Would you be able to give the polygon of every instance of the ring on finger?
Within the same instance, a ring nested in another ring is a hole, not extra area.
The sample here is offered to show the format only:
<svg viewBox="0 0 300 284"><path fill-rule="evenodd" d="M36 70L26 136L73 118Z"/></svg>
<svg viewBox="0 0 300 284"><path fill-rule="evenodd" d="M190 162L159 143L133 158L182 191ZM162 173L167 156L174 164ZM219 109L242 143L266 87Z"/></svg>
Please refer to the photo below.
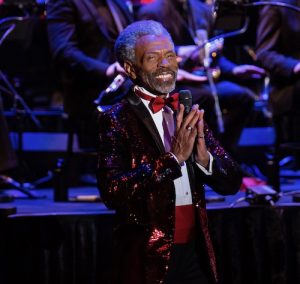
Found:
<svg viewBox="0 0 300 284"><path fill-rule="evenodd" d="M193 127L192 126L188 126L187 129L188 131L192 131L193 129Z"/></svg>

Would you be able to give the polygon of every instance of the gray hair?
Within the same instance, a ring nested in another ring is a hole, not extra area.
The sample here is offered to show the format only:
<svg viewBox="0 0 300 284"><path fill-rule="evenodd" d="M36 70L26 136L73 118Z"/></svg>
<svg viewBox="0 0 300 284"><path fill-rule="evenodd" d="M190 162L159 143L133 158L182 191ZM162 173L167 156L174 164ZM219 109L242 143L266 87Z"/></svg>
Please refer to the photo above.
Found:
<svg viewBox="0 0 300 284"><path fill-rule="evenodd" d="M151 20L143 20L141 21L137 21L129 25L122 31L117 39L114 47L116 56L118 61L122 66L125 61L128 61L134 63L135 61L135 49L138 39L146 35L154 35L159 36L163 35L168 37L173 44L174 45L172 38L168 31L163 27L161 23Z"/></svg>

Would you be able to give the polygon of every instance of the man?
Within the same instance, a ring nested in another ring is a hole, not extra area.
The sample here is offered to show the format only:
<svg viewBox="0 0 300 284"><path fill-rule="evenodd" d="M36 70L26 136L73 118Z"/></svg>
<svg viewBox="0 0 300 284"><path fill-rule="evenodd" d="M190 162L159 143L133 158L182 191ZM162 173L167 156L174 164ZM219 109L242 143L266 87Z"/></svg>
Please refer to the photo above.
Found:
<svg viewBox="0 0 300 284"><path fill-rule="evenodd" d="M0 174L8 170L15 168L17 165L17 158L15 152L12 147L9 135L9 131L6 120L4 114L1 93L0 96Z"/></svg>
<svg viewBox="0 0 300 284"><path fill-rule="evenodd" d="M113 50L114 43L120 31L126 26L133 21L133 15L126 3L122 0L97 0L93 1L85 0L51 0L47 2L47 19L49 44L56 70L59 75L58 84L63 97L63 103L64 111L69 115L68 124L69 137L68 148L68 157L72 152L71 139L74 132L78 135L79 146L81 150L88 152L95 151L95 143L97 135L97 130L95 122L96 107L94 101L108 86L118 74L122 74L124 71L116 61ZM95 161L91 157L82 164L80 170L81 174L80 181L91 184L96 184L95 173Z"/></svg>
<svg viewBox="0 0 300 284"><path fill-rule="evenodd" d="M6 119L5 119L2 100L1 93L0 94L0 186L2 183L6 185L8 176L7 177L8 172L16 168L18 164L17 157L13 148L11 142L9 135L9 131ZM0 190L0 204L2 201L6 202L11 199L6 194L2 194Z"/></svg>
<svg viewBox="0 0 300 284"><path fill-rule="evenodd" d="M260 12L259 22L257 32L257 57L258 63L262 65L269 72L271 79L271 88L269 98L271 108L277 132L277 139L279 143L286 142L300 142L300 32L300 21L299 12L290 9L286 7L266 6ZM300 6L300 0L286 0L284 3L298 7Z"/></svg>
<svg viewBox="0 0 300 284"><path fill-rule="evenodd" d="M113 49L114 43L120 31L126 26L133 21L133 15L129 8L123 0L98 0L94 1L84 0L51 0L47 2L47 19L49 44L56 68L60 76L60 83L64 99L64 110L68 113L72 120L77 122L77 127L79 132L80 146L83 148L93 148L95 139L96 131L93 114L95 110L94 100L98 98L100 92L105 89L112 81L116 75L124 71L116 61L114 56Z"/></svg>
<svg viewBox="0 0 300 284"><path fill-rule="evenodd" d="M177 53L182 60L180 64L183 69L190 72L198 69L203 69L205 56L208 56L211 62L213 58L209 53L204 56L204 48L197 52L193 52L209 38L213 36L213 32L214 21L212 7L199 0L156 0L152 3L143 6L138 10L137 19L151 19L161 22L171 34L176 46ZM221 76L215 85L216 89L216 94L220 104L224 123L224 132L219 135L220 140L225 149L234 154L242 132L252 112L254 103L255 95L251 90L236 83L234 81L241 78L249 78L252 76L260 76L264 74L264 70L255 66L249 65L238 65L233 63L223 56L220 55L214 58L214 63L210 64L209 69L221 70ZM192 90L193 96L193 101L200 104L206 111L206 121L216 136L222 129L222 124L216 119L221 115L215 112L215 108L214 89L206 82L198 82L185 80L177 84L177 88L188 88ZM221 53L221 46L216 45L215 51L210 53L217 54Z"/></svg>
<svg viewBox="0 0 300 284"><path fill-rule="evenodd" d="M120 35L116 42L115 49L118 60L134 83L133 87L125 99L100 116L99 125L99 151L97 177L101 196L108 207L116 210L119 224L115 232L116 239L114 260L113 283L147 284L152 283L182 284L201 283L214 283L217 279L215 258L208 231L204 192L204 183L212 187L220 194L235 194L239 188L241 181L241 174L238 166L217 142L203 120L203 110L199 110L198 105L194 105L189 113L184 117L184 106L181 104L176 117L176 126L174 121L171 106L177 108L176 96L168 96L174 90L178 68L173 42L169 34L160 23L153 21L138 21L128 26ZM164 101L170 102L170 106L165 106L161 109Z"/></svg>

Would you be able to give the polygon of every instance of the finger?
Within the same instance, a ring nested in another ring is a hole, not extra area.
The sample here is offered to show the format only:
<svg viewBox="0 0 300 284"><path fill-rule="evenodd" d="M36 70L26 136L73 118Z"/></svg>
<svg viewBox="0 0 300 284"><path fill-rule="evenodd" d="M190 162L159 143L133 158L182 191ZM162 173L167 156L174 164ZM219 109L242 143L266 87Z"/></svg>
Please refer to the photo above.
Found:
<svg viewBox="0 0 300 284"><path fill-rule="evenodd" d="M195 129L196 133L197 132L197 128L196 125L200 118L200 113L202 113L198 110L197 110L194 115L191 119L188 125L187 124L187 128L190 128Z"/></svg>
<svg viewBox="0 0 300 284"><path fill-rule="evenodd" d="M203 120L204 119L204 115L205 111L202 109L200 110L199 111L199 120Z"/></svg>
<svg viewBox="0 0 300 284"><path fill-rule="evenodd" d="M180 129L183 119L184 113L184 106L185 105L181 104L179 106L179 111L177 112L176 121L176 128L177 130Z"/></svg>
<svg viewBox="0 0 300 284"><path fill-rule="evenodd" d="M201 113L200 115L201 119L199 119L199 121L197 125L197 131L198 141L199 143L204 142L204 122L203 118L204 112L202 109L200 112Z"/></svg>

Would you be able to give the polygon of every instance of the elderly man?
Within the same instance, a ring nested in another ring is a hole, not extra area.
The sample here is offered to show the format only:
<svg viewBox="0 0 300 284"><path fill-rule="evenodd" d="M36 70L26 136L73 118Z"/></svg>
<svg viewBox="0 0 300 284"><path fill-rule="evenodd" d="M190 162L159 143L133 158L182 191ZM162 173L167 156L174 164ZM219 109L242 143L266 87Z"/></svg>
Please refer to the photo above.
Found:
<svg viewBox="0 0 300 284"><path fill-rule="evenodd" d="M203 119L204 112L197 105L193 105L190 111L184 115L184 106L180 104L174 121L173 114L178 106L176 94L171 97L170 92L174 91L178 67L173 42L169 33L160 23L153 21L138 21L128 26L119 36L115 45L117 59L135 84L124 100L100 115L99 130L98 184L102 198L108 207L116 210L119 223L115 232L115 245L113 283L147 284L154 283L180 283L184 284L199 283L213 283L217 281L216 263L208 230L204 191L204 183L210 186L217 192L224 195L237 193L241 182L241 173L238 166L214 138Z"/></svg>

